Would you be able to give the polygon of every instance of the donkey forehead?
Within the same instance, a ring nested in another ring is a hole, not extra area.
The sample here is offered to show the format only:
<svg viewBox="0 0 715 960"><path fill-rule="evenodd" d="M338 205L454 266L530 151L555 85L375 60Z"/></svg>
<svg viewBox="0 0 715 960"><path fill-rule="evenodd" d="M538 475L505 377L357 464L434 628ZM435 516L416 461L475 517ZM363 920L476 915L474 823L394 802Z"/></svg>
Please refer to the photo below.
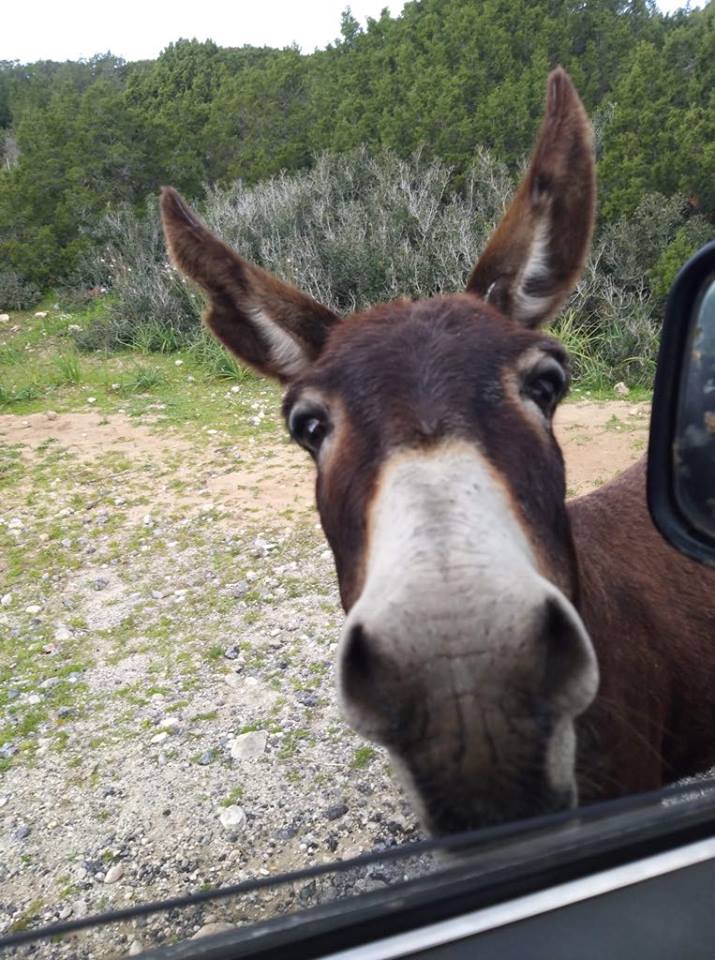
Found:
<svg viewBox="0 0 715 960"><path fill-rule="evenodd" d="M508 375L523 372L543 351L564 364L567 357L558 341L513 322L473 295L454 295L423 301L399 301L356 314L336 326L319 361L291 387L286 398L287 409L304 393L339 398L346 408L369 418L371 413L382 421L386 412L397 407L402 423L419 419L428 423L451 418L457 421L502 407L508 393Z"/></svg>

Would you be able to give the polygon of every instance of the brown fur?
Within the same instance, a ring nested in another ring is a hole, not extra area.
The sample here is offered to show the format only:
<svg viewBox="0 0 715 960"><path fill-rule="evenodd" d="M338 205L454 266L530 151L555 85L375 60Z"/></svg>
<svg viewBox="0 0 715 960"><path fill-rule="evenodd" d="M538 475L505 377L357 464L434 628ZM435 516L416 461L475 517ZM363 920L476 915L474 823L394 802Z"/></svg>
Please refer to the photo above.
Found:
<svg viewBox="0 0 715 960"><path fill-rule="evenodd" d="M540 223L547 229L549 262L552 268L548 279L535 283L525 292L549 298L543 312L528 322L531 327L542 323L555 313L580 275L589 247L593 226L595 203L595 176L592 158L592 140L589 122L579 98L565 71L558 67L549 77L546 113L528 171L510 207L468 280L467 289L494 302L505 315L512 315L515 290Z"/></svg>
<svg viewBox="0 0 715 960"><path fill-rule="evenodd" d="M288 379L283 370L271 363L269 345L251 320L250 310L260 310L274 318L276 325L286 332L301 347L308 363L317 357L338 317L316 301L246 261L209 231L196 217L173 188L164 187L161 196L161 211L169 251L176 265L204 288L211 296L210 306L204 316L204 321L218 339L243 360L263 373L269 373L284 382Z"/></svg>
<svg viewBox="0 0 715 960"><path fill-rule="evenodd" d="M679 554L662 539L651 522L645 503L645 457L610 484L569 504L569 514L579 561L582 615L591 635L600 664L601 680L598 699L581 720L579 765L583 773L582 797L589 799L649 789L715 765L715 572Z"/></svg>

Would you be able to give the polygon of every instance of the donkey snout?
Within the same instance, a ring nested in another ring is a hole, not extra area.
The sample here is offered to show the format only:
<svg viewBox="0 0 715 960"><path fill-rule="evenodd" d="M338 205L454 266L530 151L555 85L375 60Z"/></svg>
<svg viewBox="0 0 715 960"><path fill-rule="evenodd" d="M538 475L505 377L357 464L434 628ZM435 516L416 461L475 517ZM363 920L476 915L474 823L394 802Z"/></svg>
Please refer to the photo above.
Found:
<svg viewBox="0 0 715 960"><path fill-rule="evenodd" d="M550 584L540 578L526 604L508 596L492 608L494 617L486 624L469 602L437 610L413 608L410 615L393 622L393 604L367 610L358 604L346 623L338 660L339 693L346 719L358 733L393 749L415 748L423 738L448 750L450 739L466 737L467 744L492 735L485 727L485 717L493 718L507 740L511 739L512 718L524 733L525 716L537 715L572 721L589 706L597 691L598 671L592 644L577 612L566 598Z"/></svg>

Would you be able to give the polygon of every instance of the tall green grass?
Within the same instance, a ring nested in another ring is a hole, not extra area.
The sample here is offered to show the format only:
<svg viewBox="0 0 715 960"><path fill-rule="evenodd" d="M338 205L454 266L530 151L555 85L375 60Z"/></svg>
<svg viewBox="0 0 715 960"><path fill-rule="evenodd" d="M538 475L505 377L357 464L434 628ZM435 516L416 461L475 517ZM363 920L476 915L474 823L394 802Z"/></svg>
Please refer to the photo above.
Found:
<svg viewBox="0 0 715 960"><path fill-rule="evenodd" d="M62 353L58 354L53 357L53 362L56 372L56 381L57 385L71 384L79 384L82 378L79 357L75 351L71 353Z"/></svg>

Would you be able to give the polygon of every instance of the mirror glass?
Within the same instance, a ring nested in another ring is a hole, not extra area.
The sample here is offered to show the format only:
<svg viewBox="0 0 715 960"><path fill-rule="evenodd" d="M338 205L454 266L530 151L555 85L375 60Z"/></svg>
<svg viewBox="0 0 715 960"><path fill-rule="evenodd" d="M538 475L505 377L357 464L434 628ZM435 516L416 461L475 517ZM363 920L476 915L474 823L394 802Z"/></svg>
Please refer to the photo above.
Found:
<svg viewBox="0 0 715 960"><path fill-rule="evenodd" d="M684 356L673 448L674 466L674 490L677 503L682 515L695 530L715 539L715 272L706 279L696 300L691 319L691 328L687 346Z"/></svg>

